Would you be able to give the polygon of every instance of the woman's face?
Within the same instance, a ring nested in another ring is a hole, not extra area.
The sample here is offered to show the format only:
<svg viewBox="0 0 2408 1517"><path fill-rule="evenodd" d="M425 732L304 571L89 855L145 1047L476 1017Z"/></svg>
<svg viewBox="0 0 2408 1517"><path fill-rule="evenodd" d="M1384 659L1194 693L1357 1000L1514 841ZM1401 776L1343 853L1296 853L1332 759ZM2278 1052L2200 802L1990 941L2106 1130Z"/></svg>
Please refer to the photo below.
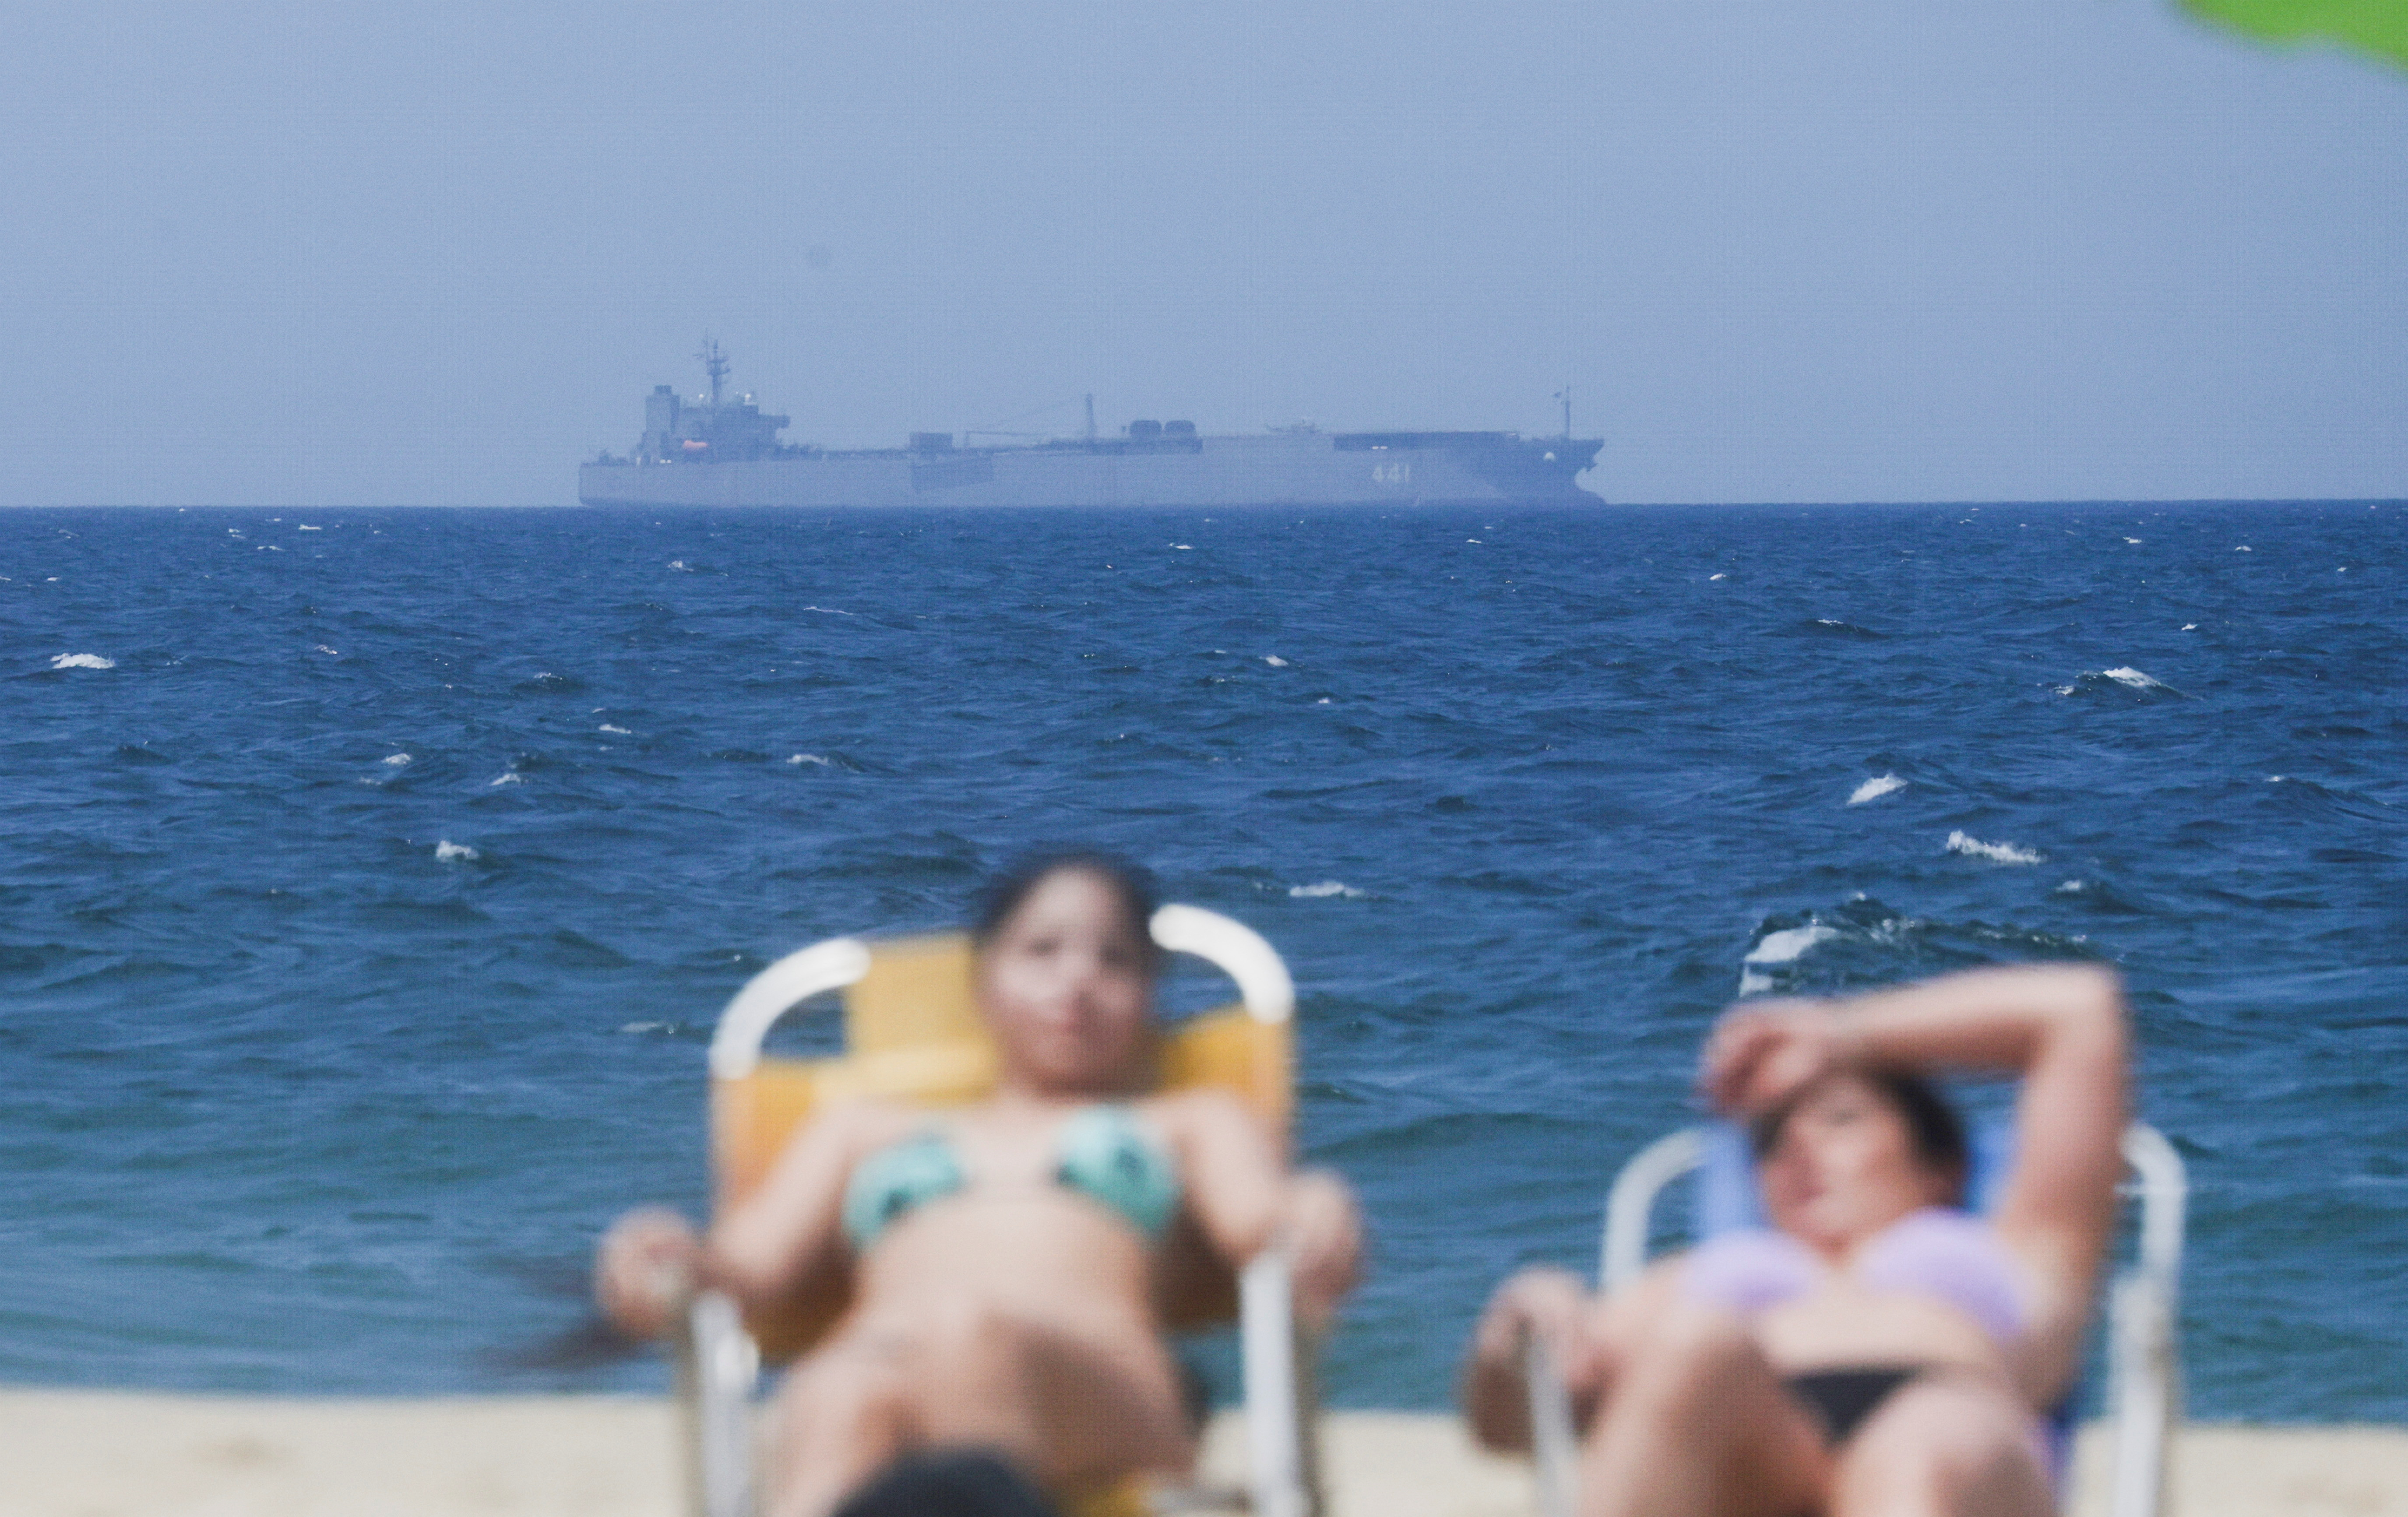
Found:
<svg viewBox="0 0 2408 1517"><path fill-rule="evenodd" d="M1906 1119L1880 1088L1852 1073L1825 1076L1796 1099L1770 1151L1757 1161L1757 1176L1767 1215L1776 1228L1823 1252L1842 1253L1918 1209L1949 1201L1957 1177L1927 1165L1916 1153Z"/></svg>
<svg viewBox="0 0 2408 1517"><path fill-rule="evenodd" d="M986 942L977 962L980 1000L1009 1071L1039 1089L1075 1091L1116 1090L1126 1083L1150 1039L1154 958L1111 885L1089 871L1067 867L1042 879Z"/></svg>

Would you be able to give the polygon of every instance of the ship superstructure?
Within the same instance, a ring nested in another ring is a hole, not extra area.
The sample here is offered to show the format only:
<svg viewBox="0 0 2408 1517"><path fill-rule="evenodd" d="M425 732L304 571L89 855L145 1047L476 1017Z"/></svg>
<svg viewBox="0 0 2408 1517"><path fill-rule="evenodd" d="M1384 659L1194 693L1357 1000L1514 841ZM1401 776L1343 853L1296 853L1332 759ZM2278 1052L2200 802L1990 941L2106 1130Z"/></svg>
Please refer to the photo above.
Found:
<svg viewBox="0 0 2408 1517"><path fill-rule="evenodd" d="M1086 433L1079 437L968 447L978 434L912 433L903 449L835 451L779 442L790 418L762 413L751 394L726 397L727 360L708 338L701 353L710 391L689 403L665 384L646 397L644 435L627 458L605 456L580 468L580 499L589 505L695 506L1192 506L1597 502L1576 483L1603 444L1569 436L1558 438L1527 438L1512 432L1325 432L1306 423L1240 435L1201 435L1192 422L1140 420L1115 436L1096 436L1089 396Z"/></svg>

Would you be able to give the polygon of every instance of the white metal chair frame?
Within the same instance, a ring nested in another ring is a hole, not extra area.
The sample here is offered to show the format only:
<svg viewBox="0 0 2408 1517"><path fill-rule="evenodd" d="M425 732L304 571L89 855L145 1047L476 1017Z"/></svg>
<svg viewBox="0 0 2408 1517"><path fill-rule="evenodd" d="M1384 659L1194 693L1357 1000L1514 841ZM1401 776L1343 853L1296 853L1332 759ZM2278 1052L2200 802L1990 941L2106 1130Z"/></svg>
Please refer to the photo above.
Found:
<svg viewBox="0 0 2408 1517"><path fill-rule="evenodd" d="M1246 1497L1254 1517L1320 1517L1321 1491L1316 1464L1309 1343L1300 1338L1293 1309L1289 1260L1276 1242L1240 1271L1240 1337L1250 1474ZM687 1425L689 1503L695 1517L753 1517L757 1508L752 1402L759 1376L759 1354L735 1302L723 1293L705 1290L690 1303L676 1346L678 1396ZM868 945L850 937L825 940L788 955L756 974L729 1002L715 1030L708 1062L714 1079L741 1079L755 1070L769 1028L807 999L851 986L869 969ZM1247 1013L1259 1023L1277 1024L1292 1020L1296 992L1283 962L1266 940L1240 922L1199 908L1174 904L1161 907L1149 922L1151 936L1163 950L1202 958L1235 980ZM1203 1496L1181 1501L1182 1508L1213 1504Z"/></svg>
<svg viewBox="0 0 2408 1517"><path fill-rule="evenodd" d="M2157 1129L2135 1122L2124 1134L2121 1151L2132 1176L2124 1192L2137 1196L2142 1209L2136 1261L2114 1281L2109 1294L2109 1403L2114 1440L2110 1517L2162 1517L2167 1509L2166 1467L2171 1437L2180 1416L2179 1354L2176 1338L2179 1278L2186 1204L2186 1175L2178 1152ZM1646 1267L1654 1206L1664 1188L1700 1166L1706 1154L1707 1131L1689 1127L1658 1139L1624 1165L1609 1192L1600 1253L1601 1287L1609 1293L1636 1281ZM1578 1436L1568 1394L1541 1345L1534 1338L1526 1345L1525 1364L1541 1517L1572 1517L1577 1506Z"/></svg>

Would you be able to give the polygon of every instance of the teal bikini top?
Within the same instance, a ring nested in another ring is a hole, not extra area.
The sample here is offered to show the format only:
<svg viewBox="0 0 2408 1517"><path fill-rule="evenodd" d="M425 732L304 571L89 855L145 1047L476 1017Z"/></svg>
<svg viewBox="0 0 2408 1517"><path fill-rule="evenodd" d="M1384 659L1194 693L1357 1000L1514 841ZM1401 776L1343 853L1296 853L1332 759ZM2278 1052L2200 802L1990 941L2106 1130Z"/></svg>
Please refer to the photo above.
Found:
<svg viewBox="0 0 2408 1517"><path fill-rule="evenodd" d="M1159 1239L1180 1209L1184 1189L1174 1160L1126 1106L1096 1104L1078 1109L1062 1123L1056 1140L1053 1182L1088 1196L1115 1212L1150 1239ZM963 1190L969 1181L952 1138L933 1126L870 1152L854 1166L841 1207L841 1225L856 1253L865 1252L886 1228L919 1207Z"/></svg>

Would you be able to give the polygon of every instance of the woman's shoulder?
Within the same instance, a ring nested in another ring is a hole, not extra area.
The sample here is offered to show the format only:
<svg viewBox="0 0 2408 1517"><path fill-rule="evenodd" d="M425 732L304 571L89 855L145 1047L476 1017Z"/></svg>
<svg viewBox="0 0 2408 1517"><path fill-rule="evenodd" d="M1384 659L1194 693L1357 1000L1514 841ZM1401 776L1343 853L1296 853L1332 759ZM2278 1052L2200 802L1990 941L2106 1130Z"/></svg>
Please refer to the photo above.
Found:
<svg viewBox="0 0 2408 1517"><path fill-rule="evenodd" d="M855 1095L832 1102L818 1112L811 1124L842 1151L855 1156L899 1140L930 1124L929 1111L888 1098Z"/></svg>

